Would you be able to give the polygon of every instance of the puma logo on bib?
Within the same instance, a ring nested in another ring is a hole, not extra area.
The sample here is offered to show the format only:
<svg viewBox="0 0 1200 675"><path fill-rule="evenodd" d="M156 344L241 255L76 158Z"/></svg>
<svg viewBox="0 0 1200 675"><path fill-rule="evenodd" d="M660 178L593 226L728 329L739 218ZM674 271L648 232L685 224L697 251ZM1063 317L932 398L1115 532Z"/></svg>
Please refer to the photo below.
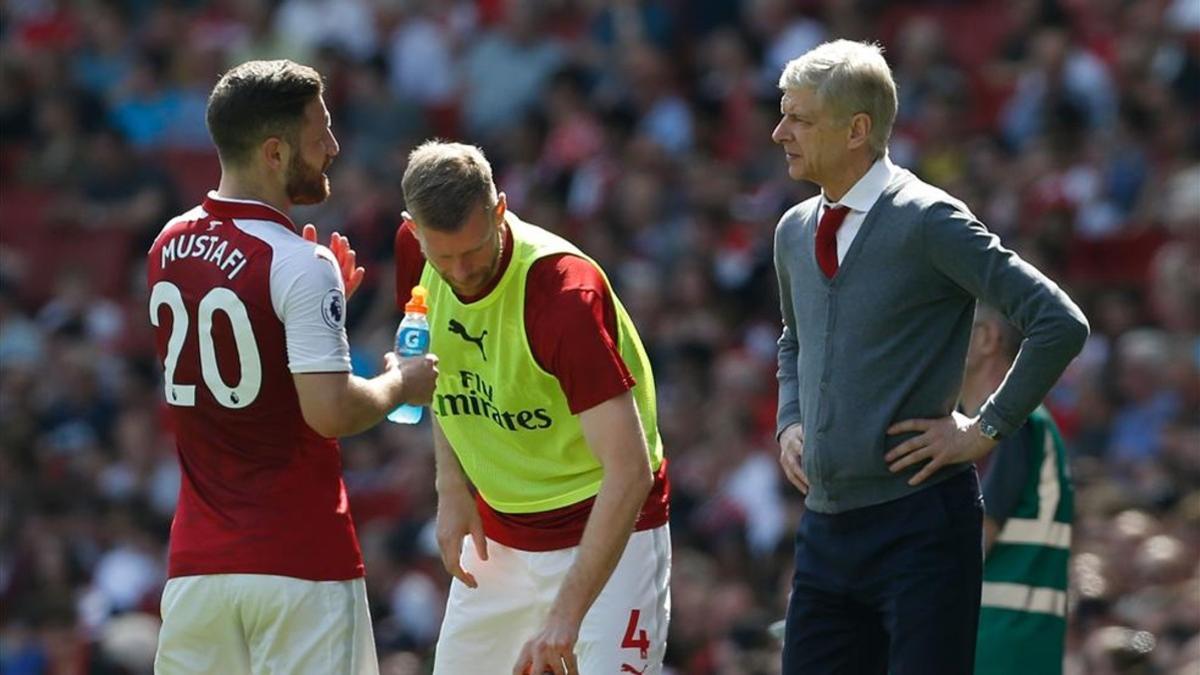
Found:
<svg viewBox="0 0 1200 675"><path fill-rule="evenodd" d="M448 327L450 332L458 335L465 341L473 343L478 347L485 363L487 359L483 340L487 335L489 331L485 330L477 337L471 336L463 325L455 319L450 319Z"/></svg>

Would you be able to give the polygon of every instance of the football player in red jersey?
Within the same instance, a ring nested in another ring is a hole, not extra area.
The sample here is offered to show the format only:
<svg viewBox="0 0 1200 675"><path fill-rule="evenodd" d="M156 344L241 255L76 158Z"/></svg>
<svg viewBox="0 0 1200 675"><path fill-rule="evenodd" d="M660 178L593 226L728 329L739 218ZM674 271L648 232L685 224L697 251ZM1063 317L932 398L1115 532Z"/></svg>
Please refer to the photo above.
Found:
<svg viewBox="0 0 1200 675"><path fill-rule="evenodd" d="M208 99L207 122L222 164L220 185L200 205L168 222L150 249L148 262L149 314L164 367L165 394L183 476L170 540L168 579L162 598L163 622L155 665L156 673L378 673L363 576L364 568L342 480L338 436L357 433L375 424L400 403L428 404L438 375L435 356L401 359L387 353L383 374L369 380L351 375L344 303L363 275L345 238L334 236L331 249L316 244L314 227L299 231L287 214L293 205L319 203L330 194L325 171L338 151L317 71L283 60L247 62L227 72Z"/></svg>
<svg viewBox="0 0 1200 675"><path fill-rule="evenodd" d="M407 214L395 238L397 298L405 298L417 282L429 291L430 342L448 376L439 380L431 408L438 498L437 537L444 567L453 577L432 671L436 675L489 672L567 675L620 672L661 674L669 621L670 538L668 521L670 484L658 420L652 368L633 323L599 265L571 243L509 212L506 197L494 184L491 165L478 147L430 140L412 151L402 182Z"/></svg>

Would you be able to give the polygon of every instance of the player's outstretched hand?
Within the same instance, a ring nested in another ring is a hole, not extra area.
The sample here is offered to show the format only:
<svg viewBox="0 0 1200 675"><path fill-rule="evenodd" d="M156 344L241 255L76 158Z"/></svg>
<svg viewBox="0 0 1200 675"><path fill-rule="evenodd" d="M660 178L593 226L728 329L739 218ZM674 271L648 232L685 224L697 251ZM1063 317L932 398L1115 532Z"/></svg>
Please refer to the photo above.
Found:
<svg viewBox="0 0 1200 675"><path fill-rule="evenodd" d="M470 588L478 588L477 578L461 566L462 547L466 536L470 536L479 559L486 561L488 557L486 540L481 520L472 495L466 488L450 490L443 490L439 485L438 494L438 507L436 521L436 536L443 564L447 572Z"/></svg>
<svg viewBox="0 0 1200 675"><path fill-rule="evenodd" d="M385 369L390 370L395 369L400 372L402 379L402 403L414 405L426 405L430 404L439 372L437 367L438 359L435 355L431 354L409 357L400 357L393 352L386 352L385 357Z"/></svg>
<svg viewBox="0 0 1200 675"><path fill-rule="evenodd" d="M348 238L335 231L331 236L329 247L337 262L345 287L345 295L348 300L361 285L365 272L365 268L356 265L356 252L350 245ZM318 239L316 227L312 224L307 224L303 227L302 235L305 240L316 243Z"/></svg>
<svg viewBox="0 0 1200 675"><path fill-rule="evenodd" d="M543 675L550 673L557 675L578 675L579 670L574 652L574 647L578 637L579 626L577 622L556 618L552 613L543 628L532 638L524 644L512 671L512 675Z"/></svg>

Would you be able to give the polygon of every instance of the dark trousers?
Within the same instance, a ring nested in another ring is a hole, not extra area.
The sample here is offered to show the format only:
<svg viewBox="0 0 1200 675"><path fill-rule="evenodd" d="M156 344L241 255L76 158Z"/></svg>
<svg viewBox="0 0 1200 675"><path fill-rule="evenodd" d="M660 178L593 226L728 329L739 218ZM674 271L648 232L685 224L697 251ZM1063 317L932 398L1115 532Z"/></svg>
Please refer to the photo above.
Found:
<svg viewBox="0 0 1200 675"><path fill-rule="evenodd" d="M976 470L972 467L942 482L902 499L837 514L804 513L797 536L794 584L788 610L783 655L783 675L970 675L973 670L982 578L982 500Z"/></svg>

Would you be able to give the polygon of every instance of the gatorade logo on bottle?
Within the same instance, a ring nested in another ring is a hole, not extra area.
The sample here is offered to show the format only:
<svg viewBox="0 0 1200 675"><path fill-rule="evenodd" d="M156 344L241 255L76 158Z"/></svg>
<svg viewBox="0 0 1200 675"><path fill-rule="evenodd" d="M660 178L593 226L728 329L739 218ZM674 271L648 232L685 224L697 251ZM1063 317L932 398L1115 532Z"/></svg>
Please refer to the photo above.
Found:
<svg viewBox="0 0 1200 675"><path fill-rule="evenodd" d="M428 331L417 328L410 328L406 327L400 334L399 345L401 352L410 353L423 353L427 348L429 339L429 335Z"/></svg>

